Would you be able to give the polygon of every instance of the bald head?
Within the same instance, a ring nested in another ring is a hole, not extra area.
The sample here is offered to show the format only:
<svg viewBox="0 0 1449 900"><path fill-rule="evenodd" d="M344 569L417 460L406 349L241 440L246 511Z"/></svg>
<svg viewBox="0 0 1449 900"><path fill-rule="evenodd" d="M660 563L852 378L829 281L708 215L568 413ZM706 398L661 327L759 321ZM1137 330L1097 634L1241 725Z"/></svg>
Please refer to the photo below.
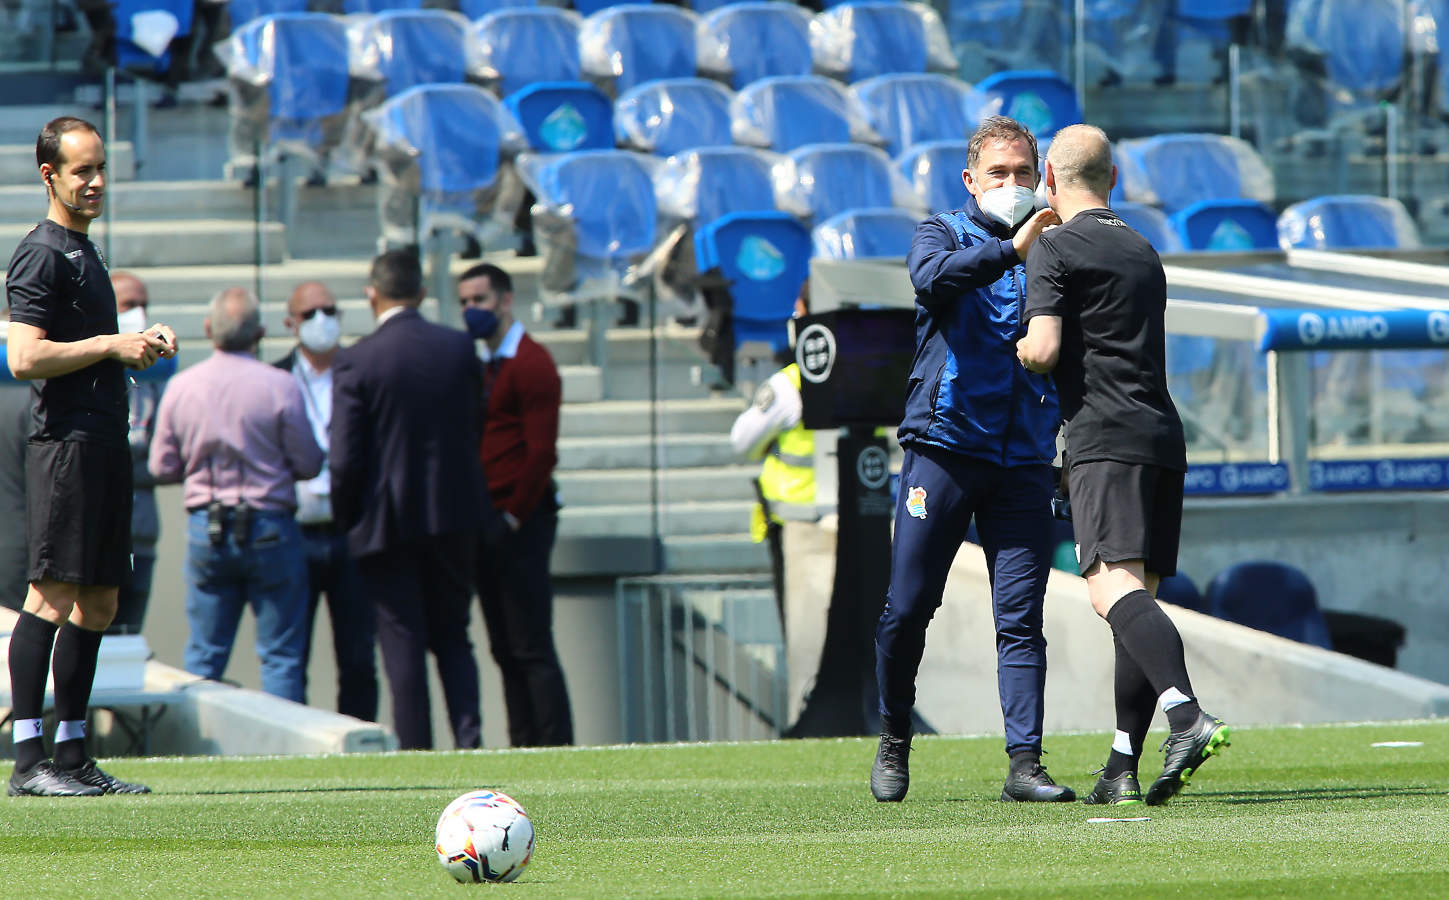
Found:
<svg viewBox="0 0 1449 900"><path fill-rule="evenodd" d="M145 309L148 304L148 292L144 282L134 274L126 271L119 271L111 273L111 282L115 294L118 312L124 312L137 307Z"/></svg>
<svg viewBox="0 0 1449 900"><path fill-rule="evenodd" d="M208 335L217 349L229 352L244 352L253 350L263 336L259 304L254 294L244 288L234 287L219 291L211 300L208 317L205 324Z"/></svg>
<svg viewBox="0 0 1449 900"><path fill-rule="evenodd" d="M336 307L335 295L326 285L318 281L307 281L297 285L290 295L288 303L288 317L294 322L298 320L306 313L314 309Z"/></svg>
<svg viewBox="0 0 1449 900"><path fill-rule="evenodd" d="M1087 194L1105 200L1113 188L1113 168L1110 143L1105 133L1095 126L1080 124L1066 127L1055 135L1047 155L1047 161L1052 170L1055 190L1062 193Z"/></svg>

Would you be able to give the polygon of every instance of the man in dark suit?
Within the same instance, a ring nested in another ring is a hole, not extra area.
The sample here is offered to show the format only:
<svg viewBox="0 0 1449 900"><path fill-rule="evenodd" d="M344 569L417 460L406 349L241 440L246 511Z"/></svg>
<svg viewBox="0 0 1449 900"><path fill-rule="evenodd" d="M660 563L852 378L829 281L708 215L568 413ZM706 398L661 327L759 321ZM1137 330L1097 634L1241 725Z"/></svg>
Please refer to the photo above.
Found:
<svg viewBox="0 0 1449 900"><path fill-rule="evenodd" d="M432 740L425 651L435 656L456 745L462 749L480 746L481 730L478 671L468 632L473 546L491 511L477 455L482 371L471 340L464 333L424 321L417 308L425 293L418 258L406 251L390 251L373 260L366 292L378 324L374 333L339 353L334 364L330 450L332 511L337 524L348 531L349 546L376 611L377 636L391 691L395 725L401 748L430 748Z"/></svg>

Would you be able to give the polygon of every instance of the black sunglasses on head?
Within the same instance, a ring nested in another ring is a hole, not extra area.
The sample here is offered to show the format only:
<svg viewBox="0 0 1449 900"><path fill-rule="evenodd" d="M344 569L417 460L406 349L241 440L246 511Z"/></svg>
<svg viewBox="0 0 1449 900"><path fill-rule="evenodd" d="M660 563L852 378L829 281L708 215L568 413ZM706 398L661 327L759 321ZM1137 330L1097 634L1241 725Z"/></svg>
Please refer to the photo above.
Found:
<svg viewBox="0 0 1449 900"><path fill-rule="evenodd" d="M310 320L316 313L320 312L329 316L335 316L337 313L337 306L323 306L308 310L300 314L298 318L302 321Z"/></svg>

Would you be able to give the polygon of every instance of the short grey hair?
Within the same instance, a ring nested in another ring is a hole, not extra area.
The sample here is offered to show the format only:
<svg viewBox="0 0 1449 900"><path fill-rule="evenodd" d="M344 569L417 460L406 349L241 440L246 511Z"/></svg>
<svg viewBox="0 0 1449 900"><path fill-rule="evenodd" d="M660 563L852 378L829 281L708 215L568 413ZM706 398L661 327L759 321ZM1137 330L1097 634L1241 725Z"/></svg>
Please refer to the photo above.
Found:
<svg viewBox="0 0 1449 900"><path fill-rule="evenodd" d="M989 141L1001 141L1009 144L1018 140L1025 141L1031 151L1033 169L1039 167L1039 154L1037 141L1028 128L1013 118L997 115L983 119L969 140L967 155L967 168L975 172L982 147Z"/></svg>
<svg viewBox="0 0 1449 900"><path fill-rule="evenodd" d="M261 339L263 333L259 303L255 295L245 288L231 287L219 291L210 301L209 316L212 344L218 349L229 352L238 352L252 350Z"/></svg>
<svg viewBox="0 0 1449 900"><path fill-rule="evenodd" d="M1110 141L1102 129L1087 124L1077 124L1065 128L1057 133L1048 151L1047 158L1052 167L1058 190L1084 191L1106 199L1112 188L1111 178L1113 166Z"/></svg>

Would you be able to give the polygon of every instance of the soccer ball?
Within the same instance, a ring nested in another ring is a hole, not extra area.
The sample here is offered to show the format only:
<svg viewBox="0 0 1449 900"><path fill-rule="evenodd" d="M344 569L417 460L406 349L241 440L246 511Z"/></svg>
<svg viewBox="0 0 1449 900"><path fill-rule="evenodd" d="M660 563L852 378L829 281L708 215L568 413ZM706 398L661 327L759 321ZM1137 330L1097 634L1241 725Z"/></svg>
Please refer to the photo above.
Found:
<svg viewBox="0 0 1449 900"><path fill-rule="evenodd" d="M441 865L460 883L510 882L518 878L530 860L534 849L534 828L523 807L506 794L490 790L476 790L458 797L445 808L436 826L435 847Z"/></svg>

